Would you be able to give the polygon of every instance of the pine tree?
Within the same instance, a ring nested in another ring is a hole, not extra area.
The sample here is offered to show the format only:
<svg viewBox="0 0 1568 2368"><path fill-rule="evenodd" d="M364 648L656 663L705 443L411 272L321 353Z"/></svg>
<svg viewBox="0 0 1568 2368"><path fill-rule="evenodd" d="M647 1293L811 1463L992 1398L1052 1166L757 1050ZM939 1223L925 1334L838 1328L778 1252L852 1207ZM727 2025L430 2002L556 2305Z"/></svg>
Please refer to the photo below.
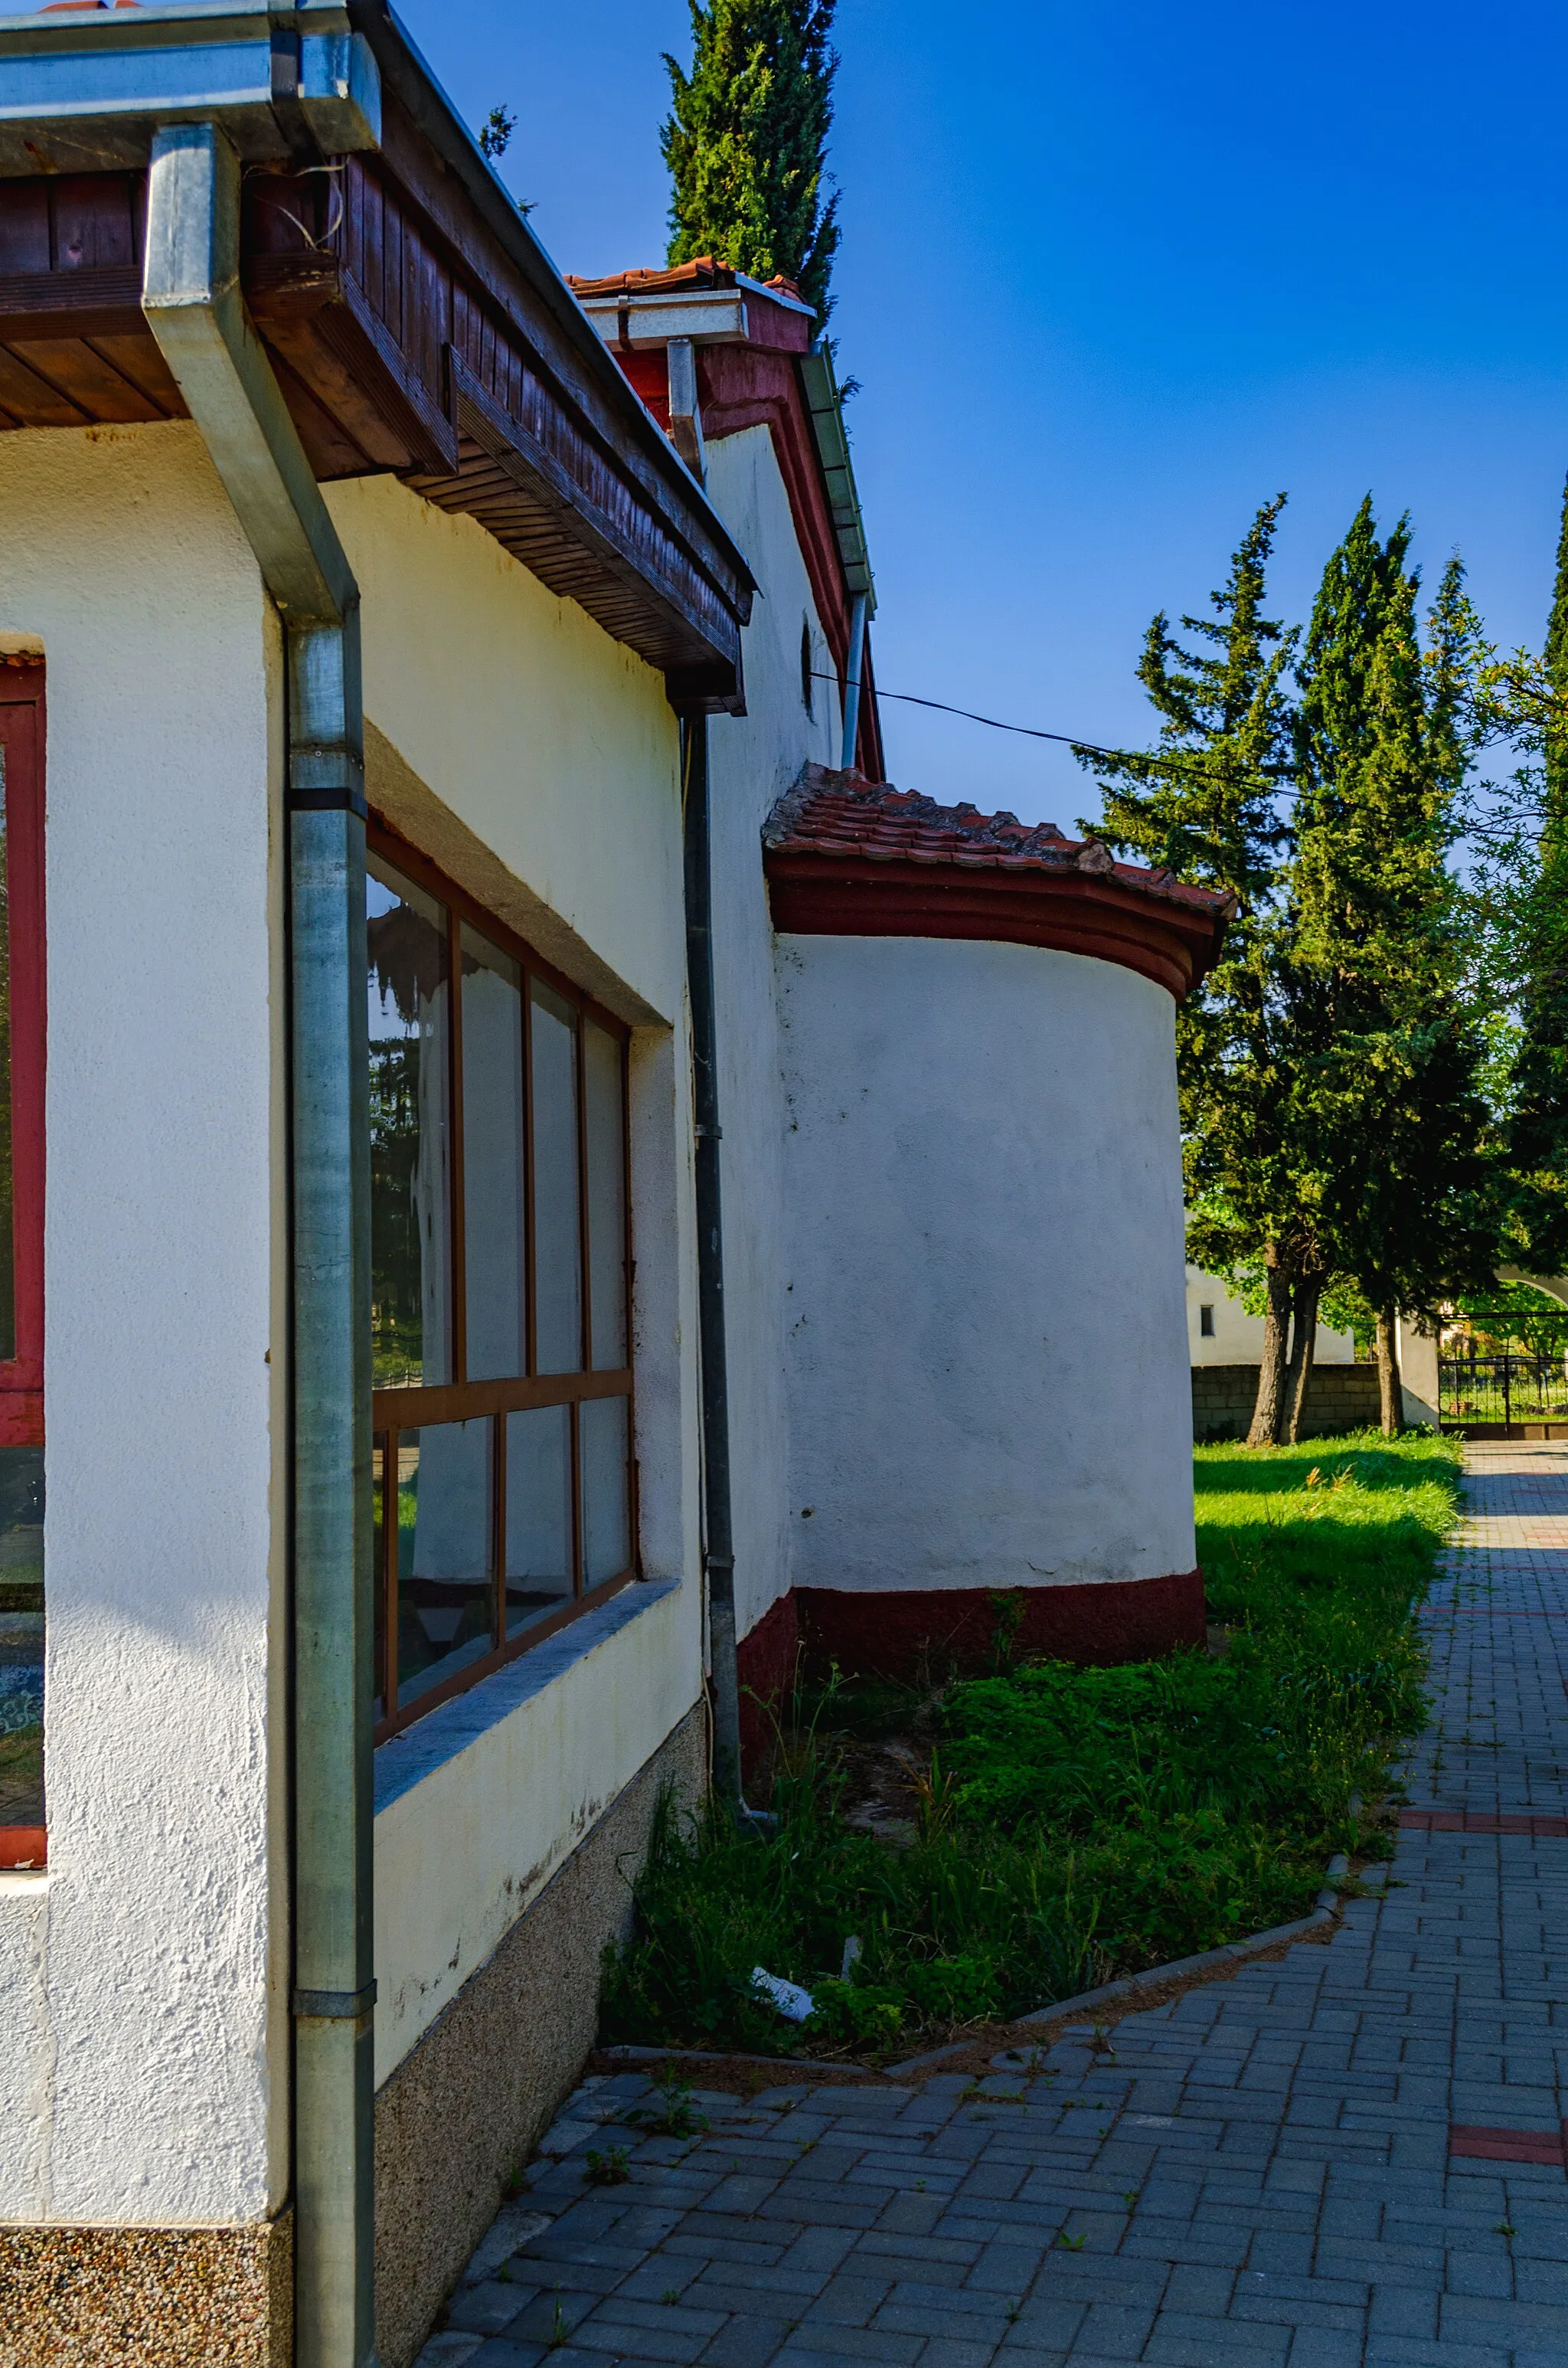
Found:
<svg viewBox="0 0 1568 2368"><path fill-rule="evenodd" d="M1315 989L1314 1023L1303 1051L1302 1112L1316 1139L1324 1219L1340 1261L1375 1310L1383 1428L1392 1431L1403 1421L1395 1336L1396 1310L1426 1306L1442 1291L1484 1278L1496 1259L1496 1218L1480 1079L1483 1045L1462 995L1463 937L1457 886L1446 860L1457 830L1456 803L1470 757L1461 724L1466 682L1480 640L1458 560L1449 563L1431 617L1431 652L1424 663L1416 628L1417 575L1407 566L1409 528L1403 518L1380 543L1369 496L1324 570L1301 664L1296 854L1290 878L1293 961Z"/></svg>
<svg viewBox="0 0 1568 2368"><path fill-rule="evenodd" d="M1282 780L1293 745L1287 678L1296 637L1263 613L1267 568L1284 495L1261 507L1233 558L1226 585L1210 596L1213 618L1182 617L1180 629L1201 644L1195 652L1178 642L1163 612L1151 622L1137 673L1161 719L1158 755L1093 760L1105 804L1100 824L1082 824L1120 848L1203 884L1232 891L1238 902L1221 962L1178 1011L1177 1042L1191 1253L1208 1270L1234 1275L1241 1264L1261 1259L1267 1291L1264 1346L1250 1442L1274 1441L1290 1422L1305 1382L1288 1356L1293 1297L1309 1291L1325 1258L1314 1218L1315 1187L1303 1164L1291 1044L1298 1023L1288 985L1278 886L1290 830L1281 811ZM1315 1327L1315 1297L1311 1323L1295 1326L1298 1344Z"/></svg>
<svg viewBox="0 0 1568 2368"><path fill-rule="evenodd" d="M828 193L824 149L832 120L832 88L839 60L829 42L837 0L689 0L695 51L689 74L666 53L674 107L662 132L662 151L674 180L668 258L671 265L710 255L765 282L780 274L795 282L824 324L831 309L830 274L838 242L837 195Z"/></svg>

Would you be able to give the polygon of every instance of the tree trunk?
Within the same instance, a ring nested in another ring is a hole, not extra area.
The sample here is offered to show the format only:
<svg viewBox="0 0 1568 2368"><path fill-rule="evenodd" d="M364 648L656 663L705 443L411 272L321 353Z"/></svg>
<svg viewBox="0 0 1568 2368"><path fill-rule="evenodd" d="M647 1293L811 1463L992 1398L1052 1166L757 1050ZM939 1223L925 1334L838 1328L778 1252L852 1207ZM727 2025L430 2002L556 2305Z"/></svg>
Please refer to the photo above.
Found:
<svg viewBox="0 0 1568 2368"><path fill-rule="evenodd" d="M1397 1344L1397 1311L1390 1309L1379 1313L1376 1325L1376 1352L1379 1374L1381 1429L1386 1436L1396 1436L1403 1428L1403 1391Z"/></svg>
<svg viewBox="0 0 1568 2368"><path fill-rule="evenodd" d="M1324 1278L1311 1275L1298 1280L1292 1296L1292 1339L1286 1379L1284 1437L1293 1445L1301 1439L1314 1355L1318 1311Z"/></svg>
<svg viewBox="0 0 1568 2368"><path fill-rule="evenodd" d="M1270 1251L1266 1254L1267 1311L1256 1400L1246 1442L1251 1448L1279 1442L1285 1409L1285 1387L1290 1287L1290 1278Z"/></svg>

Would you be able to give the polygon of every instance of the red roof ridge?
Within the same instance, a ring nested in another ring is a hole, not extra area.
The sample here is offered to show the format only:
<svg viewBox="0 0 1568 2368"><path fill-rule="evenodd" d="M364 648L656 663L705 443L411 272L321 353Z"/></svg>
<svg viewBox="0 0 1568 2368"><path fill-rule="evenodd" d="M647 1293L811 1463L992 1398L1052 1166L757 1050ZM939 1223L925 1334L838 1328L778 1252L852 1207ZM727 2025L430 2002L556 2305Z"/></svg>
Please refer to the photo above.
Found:
<svg viewBox="0 0 1568 2368"><path fill-rule="evenodd" d="M1120 862L1099 839L1071 840L1053 824L1023 825L1009 810L983 814L968 801L948 807L916 791L901 791L887 782L869 783L859 774L811 765L771 811L763 828L763 844L769 854L816 855L935 865L1097 875L1129 889L1228 921L1237 908L1235 894L1179 881L1167 870Z"/></svg>
<svg viewBox="0 0 1568 2368"><path fill-rule="evenodd" d="M597 277L564 274L568 285L578 297L649 294L699 288L726 289L734 287L738 279L751 279L720 258L702 256L674 266L632 268L619 272ZM805 302L796 283L780 273L767 281L751 281L798 303Z"/></svg>

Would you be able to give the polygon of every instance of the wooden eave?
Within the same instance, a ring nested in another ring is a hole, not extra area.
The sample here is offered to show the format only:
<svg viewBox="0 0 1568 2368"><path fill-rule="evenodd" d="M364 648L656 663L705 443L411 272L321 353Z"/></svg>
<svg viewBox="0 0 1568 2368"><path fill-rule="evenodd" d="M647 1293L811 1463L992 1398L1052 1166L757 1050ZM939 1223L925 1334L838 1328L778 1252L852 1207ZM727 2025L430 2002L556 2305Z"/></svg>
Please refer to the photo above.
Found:
<svg viewBox="0 0 1568 2368"><path fill-rule="evenodd" d="M672 700L685 710L740 706L740 635L754 589L746 564L710 507L547 265L526 272L393 92L387 91L381 152L331 159L325 171L247 173L242 268L245 297L311 461L320 480L394 472L439 507L470 515L544 582L665 674ZM184 416L184 405L140 309L144 172L0 180L0 428L138 422Z"/></svg>

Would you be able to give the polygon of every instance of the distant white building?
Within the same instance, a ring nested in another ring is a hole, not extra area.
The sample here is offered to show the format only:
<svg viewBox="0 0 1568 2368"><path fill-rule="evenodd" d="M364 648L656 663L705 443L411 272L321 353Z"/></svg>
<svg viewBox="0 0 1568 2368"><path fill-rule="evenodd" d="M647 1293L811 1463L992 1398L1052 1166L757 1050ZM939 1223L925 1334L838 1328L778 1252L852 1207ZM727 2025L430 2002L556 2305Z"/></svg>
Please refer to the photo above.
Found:
<svg viewBox="0 0 1568 2368"><path fill-rule="evenodd" d="M1255 1365L1261 1360L1265 1328L1263 1317L1250 1315L1223 1282L1189 1263L1186 1267L1187 1317L1190 1363L1194 1366ZM1348 1364L1357 1361L1354 1335L1318 1324L1313 1358L1317 1364Z"/></svg>
<svg viewBox="0 0 1568 2368"><path fill-rule="evenodd" d="M1257 1367L1261 1361L1265 1326L1262 1317L1250 1315L1224 1283L1188 1262L1186 1270L1187 1316L1190 1363L1193 1368ZM1404 1420L1408 1426L1438 1427L1438 1339L1415 1318L1401 1316L1397 1333ZM1345 1367L1366 1361L1358 1359L1354 1334L1318 1325L1314 1348L1314 1366ZM1370 1398L1366 1413L1354 1416L1356 1421L1373 1418Z"/></svg>

